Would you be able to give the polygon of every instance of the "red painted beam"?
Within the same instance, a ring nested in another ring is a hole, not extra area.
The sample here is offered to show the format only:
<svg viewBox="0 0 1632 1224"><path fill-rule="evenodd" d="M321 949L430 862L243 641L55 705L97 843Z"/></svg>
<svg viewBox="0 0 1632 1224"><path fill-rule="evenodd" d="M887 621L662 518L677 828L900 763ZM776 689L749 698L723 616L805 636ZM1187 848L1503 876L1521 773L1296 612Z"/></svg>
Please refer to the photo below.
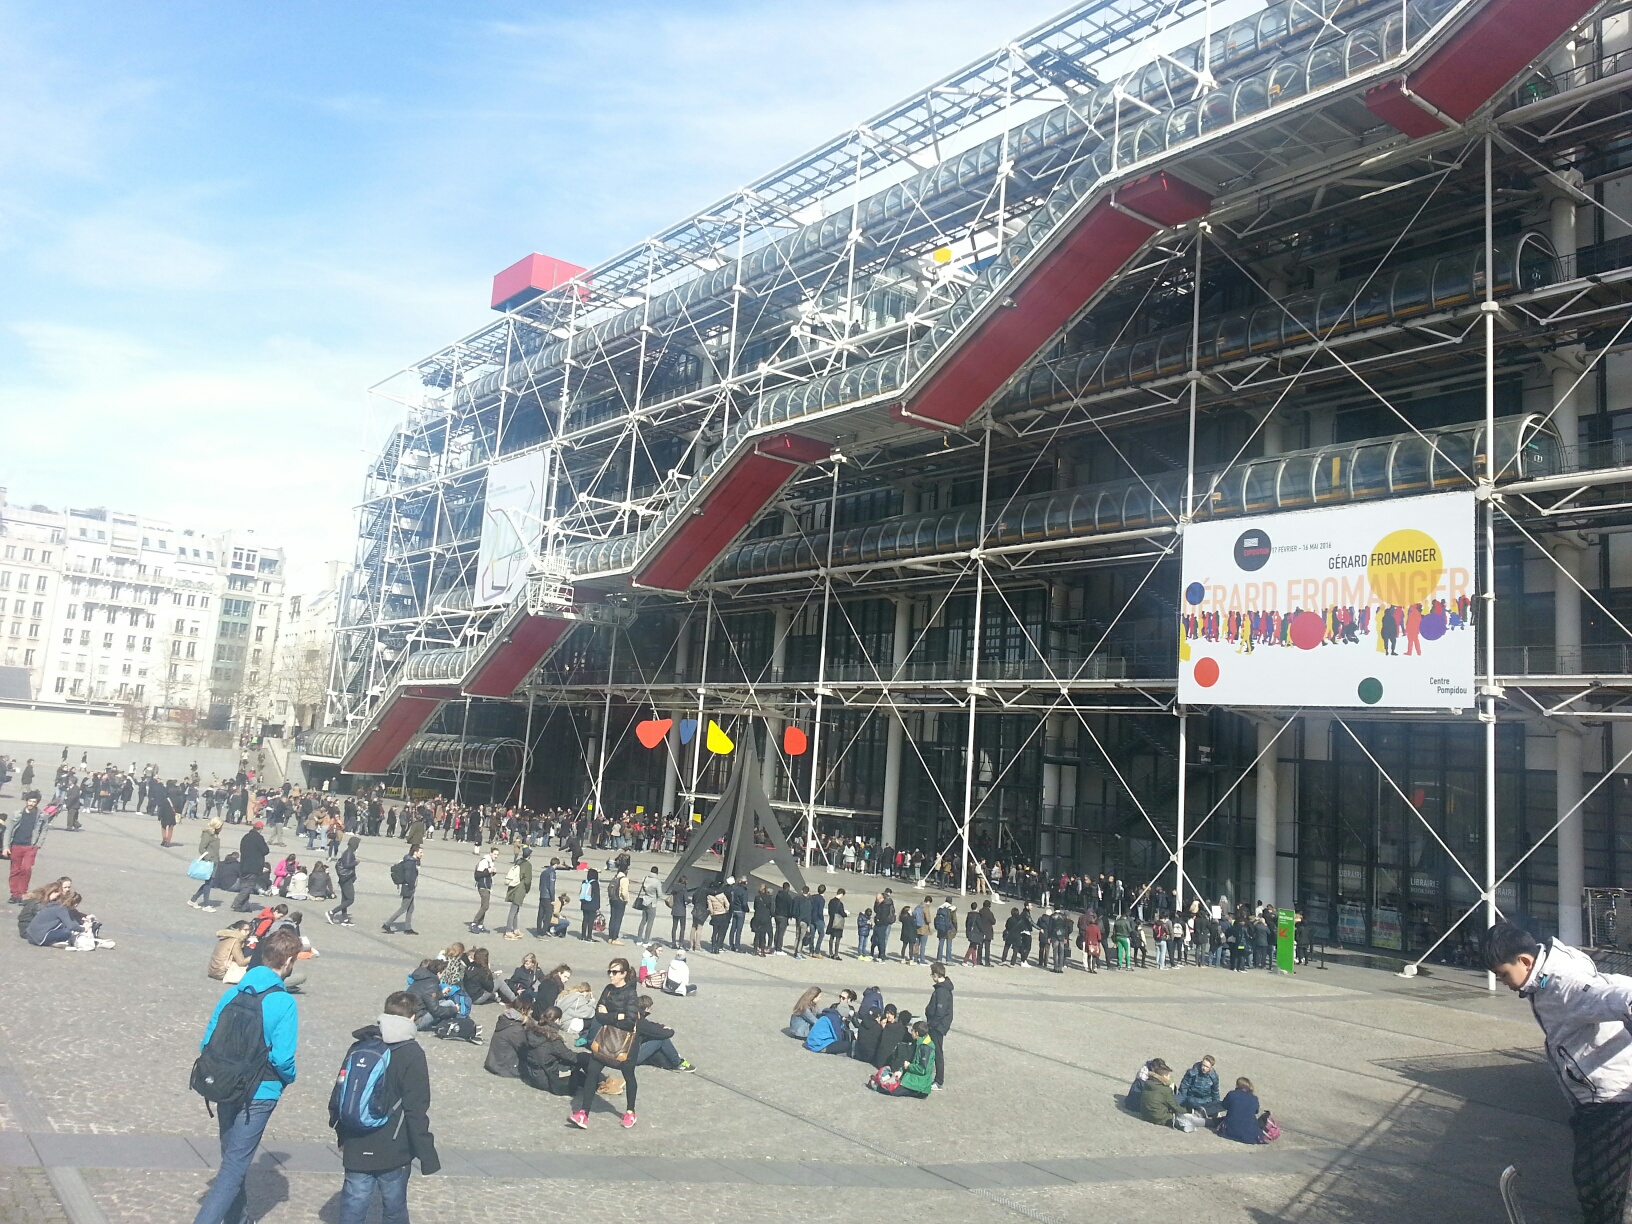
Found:
<svg viewBox="0 0 1632 1224"><path fill-rule="evenodd" d="M814 464L829 459L833 448L828 444L793 433L774 435L761 441L755 447L755 453L762 456L800 465Z"/></svg>
<svg viewBox="0 0 1632 1224"><path fill-rule="evenodd" d="M1455 123L1465 122L1592 9L1597 0L1489 0L1405 79L1410 92ZM1364 97L1368 110L1406 135L1419 138L1445 130L1446 124L1406 95L1397 79L1369 89Z"/></svg>
<svg viewBox="0 0 1632 1224"><path fill-rule="evenodd" d="M429 721L441 703L441 698L412 696L399 690L386 699L387 706L364 731L362 740L349 751L342 763L343 772L359 774L381 774L386 772L404 747Z"/></svg>
<svg viewBox="0 0 1632 1224"><path fill-rule="evenodd" d="M570 621L542 616L527 616L519 621L506 640L463 685L463 692L476 696L509 697L528 674L572 626Z"/></svg>
<svg viewBox="0 0 1632 1224"><path fill-rule="evenodd" d="M756 453L746 455L729 467L714 490L634 576L638 585L677 592L686 590L742 530L758 516L796 471L795 464Z"/></svg>
<svg viewBox="0 0 1632 1224"><path fill-rule="evenodd" d="M1392 80L1369 89L1364 96L1366 106L1377 118L1413 138L1423 137L1446 130L1446 125L1405 95L1400 81Z"/></svg>
<svg viewBox="0 0 1632 1224"><path fill-rule="evenodd" d="M1459 123L1470 117L1593 8L1597 0L1489 0L1409 77L1410 89Z"/></svg>
<svg viewBox="0 0 1632 1224"><path fill-rule="evenodd" d="M1152 226L1119 210L1108 200L1097 203L1054 250L1009 293L1013 306L1000 309L977 328L904 408L905 420L915 416L955 427L964 425L992 394L1099 291L1155 231ZM1127 209L1169 227L1205 214L1212 201L1206 193L1182 180L1160 172L1118 190L1114 198Z"/></svg>

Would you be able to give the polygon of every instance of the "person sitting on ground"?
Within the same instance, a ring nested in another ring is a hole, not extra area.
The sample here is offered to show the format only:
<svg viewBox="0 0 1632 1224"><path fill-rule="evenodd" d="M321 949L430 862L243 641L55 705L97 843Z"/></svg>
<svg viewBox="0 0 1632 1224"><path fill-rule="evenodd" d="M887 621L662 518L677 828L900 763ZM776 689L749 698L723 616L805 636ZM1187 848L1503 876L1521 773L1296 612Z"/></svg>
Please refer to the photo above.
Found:
<svg viewBox="0 0 1632 1224"><path fill-rule="evenodd" d="M838 1005L831 1005L822 1011L811 1025L804 1042L805 1048L811 1052L844 1055L849 1053L852 1042L849 1028Z"/></svg>
<svg viewBox="0 0 1632 1224"><path fill-rule="evenodd" d="M1185 1112L1179 1103L1172 1085L1172 1069L1160 1058L1151 1061L1149 1065L1149 1075L1139 1096L1137 1111L1142 1120L1160 1125L1170 1126Z"/></svg>
<svg viewBox="0 0 1632 1224"><path fill-rule="evenodd" d="M501 1001L512 1004L517 998L516 992L508 984L493 973L488 950L484 948L476 948L469 951L462 986L474 1004L480 1005Z"/></svg>
<svg viewBox="0 0 1632 1224"><path fill-rule="evenodd" d="M661 988L665 994L680 996L689 996L697 993L697 986L692 982L689 961L683 949L677 949L674 954L662 978Z"/></svg>
<svg viewBox="0 0 1632 1224"><path fill-rule="evenodd" d="M885 1035L885 1023L896 1018L896 1009L889 1007L878 1010L862 1007L855 1023L855 1040L850 1043L850 1057L871 1067L878 1067L878 1045Z"/></svg>
<svg viewBox="0 0 1632 1224"><path fill-rule="evenodd" d="M537 1038L518 1044L518 1061L519 1077L531 1087L558 1096L570 1096L576 1088L581 1069L569 1035L563 1034L560 1025L562 1018L560 1010L553 1006L534 1011L531 1023Z"/></svg>
<svg viewBox="0 0 1632 1224"><path fill-rule="evenodd" d="M679 1055L673 1042L674 1030L651 1019L650 1015L654 1002L650 995L640 995L638 1001L640 1010L636 1025L638 1044L636 1058L636 1065L652 1065L665 1070L676 1070L689 1073L695 1071L694 1065Z"/></svg>
<svg viewBox="0 0 1632 1224"><path fill-rule="evenodd" d="M1243 1143L1256 1144L1262 1142L1263 1127L1260 1118L1260 1103L1250 1079L1241 1077L1236 1080L1234 1089L1222 1099L1222 1113L1217 1129L1222 1137Z"/></svg>
<svg viewBox="0 0 1632 1224"><path fill-rule="evenodd" d="M510 976L508 984L517 997L530 1000L535 998L544 975L534 954L528 953L522 959L521 963Z"/></svg>
<svg viewBox="0 0 1632 1224"><path fill-rule="evenodd" d="M926 1023L918 1020L912 1027L911 1034L910 1058L900 1070L880 1068L868 1083L871 1088L884 1094L923 1099L933 1091L936 1048Z"/></svg>
<svg viewBox="0 0 1632 1224"><path fill-rule="evenodd" d="M443 967L439 974L439 979L445 986L458 987L462 984L467 965L466 946L459 942L453 942L441 954Z"/></svg>
<svg viewBox="0 0 1632 1224"><path fill-rule="evenodd" d="M319 860L311 869L307 886L309 898L322 900L333 899L334 893L332 881L327 864Z"/></svg>
<svg viewBox="0 0 1632 1224"><path fill-rule="evenodd" d="M904 1009L898 1012L895 1023L886 1027L880 1043L879 1058L894 1071L898 1073L912 1060L915 1038L913 1033L914 1017L911 1012Z"/></svg>
<svg viewBox="0 0 1632 1224"><path fill-rule="evenodd" d="M1154 1065L1162 1060L1156 1059L1146 1060L1131 1082L1125 1097L1124 1104L1129 1111L1137 1113L1139 1109L1139 1102L1143 1092L1150 1079Z"/></svg>
<svg viewBox="0 0 1632 1224"><path fill-rule="evenodd" d="M847 1026L851 1024L858 1011L857 996L853 989L845 988L840 991L837 1003L833 1005Z"/></svg>
<svg viewBox="0 0 1632 1224"><path fill-rule="evenodd" d="M217 943L211 955L206 975L213 980L237 982L249 966L249 958L244 949L244 942L249 932L249 922L242 920L216 932Z"/></svg>
<svg viewBox="0 0 1632 1224"><path fill-rule="evenodd" d="M532 1012L527 1004L517 1001L506 1008L499 1017L493 1028L484 1065L485 1071L503 1078L521 1079L520 1064L520 1051L528 1045L542 1043L543 1039L532 1025Z"/></svg>
<svg viewBox="0 0 1632 1224"><path fill-rule="evenodd" d="M542 977L537 988L535 1014L539 1007L557 1006L560 994L570 985L572 978L572 968L564 963L556 966L547 974Z"/></svg>
<svg viewBox="0 0 1632 1224"><path fill-rule="evenodd" d="M272 872L272 889L277 895L286 896L287 883L290 877L298 868L298 861L296 855L292 853L275 865Z"/></svg>
<svg viewBox="0 0 1632 1224"><path fill-rule="evenodd" d="M589 982L578 982L565 987L557 997L555 1005L562 1013L561 1029L575 1039L584 1037L587 1024L595 1015L595 999Z"/></svg>
<svg viewBox="0 0 1632 1224"><path fill-rule="evenodd" d="M861 997L859 1011L863 1013L870 1011L875 1013L882 1012L884 1005L884 1001L881 988L875 985L865 988Z"/></svg>
<svg viewBox="0 0 1632 1224"><path fill-rule="evenodd" d="M286 882L284 895L293 900L300 900L309 899L309 874L304 868L297 864L294 870L290 872Z"/></svg>
<svg viewBox="0 0 1632 1224"><path fill-rule="evenodd" d="M53 901L42 904L30 922L27 931L28 942L38 947L73 947L76 939L86 928L78 910L82 900L80 894L68 890Z"/></svg>
<svg viewBox="0 0 1632 1224"><path fill-rule="evenodd" d="M440 975L445 963L439 958L426 958L408 975L406 990L417 1002L416 1023L420 1031L428 1031L434 1028L439 1021L454 1014L457 1009L455 1005L442 997Z"/></svg>
<svg viewBox="0 0 1632 1224"><path fill-rule="evenodd" d="M802 1041L807 1038L819 1015L815 1006L822 993L819 987L812 986L802 993L792 1011L787 1031L795 1039Z"/></svg>
<svg viewBox="0 0 1632 1224"><path fill-rule="evenodd" d="M72 881L67 877L62 877L57 880L42 885L25 895L19 904L18 921L17 920L19 938L28 939L28 927L41 908L47 904L58 902L71 888Z"/></svg>
<svg viewBox="0 0 1632 1224"><path fill-rule="evenodd" d="M1207 1054L1183 1074L1177 1093L1178 1102L1185 1110L1198 1112L1211 1117L1220 1111L1219 1079L1216 1069L1216 1061L1213 1055Z"/></svg>
<svg viewBox="0 0 1632 1224"><path fill-rule="evenodd" d="M661 988L663 976L659 967L659 955L656 943L646 945L642 950L637 970L637 980L639 985L644 986L651 985L655 988Z"/></svg>
<svg viewBox="0 0 1632 1224"><path fill-rule="evenodd" d="M233 850L216 864L210 883L211 889L225 893L237 893L240 888L242 873L239 851ZM200 908L216 909L219 903L214 903Z"/></svg>

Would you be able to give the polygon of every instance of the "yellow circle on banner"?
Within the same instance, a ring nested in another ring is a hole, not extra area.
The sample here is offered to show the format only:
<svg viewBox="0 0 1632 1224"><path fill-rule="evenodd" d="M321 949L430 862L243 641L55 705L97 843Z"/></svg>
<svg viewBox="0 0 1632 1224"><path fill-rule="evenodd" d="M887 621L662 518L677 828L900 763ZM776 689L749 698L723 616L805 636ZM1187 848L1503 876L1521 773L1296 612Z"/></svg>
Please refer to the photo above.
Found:
<svg viewBox="0 0 1632 1224"><path fill-rule="evenodd" d="M942 246L934 251L932 257L933 261L938 264L946 264L950 262L952 258L952 252L950 248Z"/></svg>
<svg viewBox="0 0 1632 1224"><path fill-rule="evenodd" d="M1372 548L1369 559L1368 578L1374 597L1385 605L1408 606L1425 602L1439 586L1445 567L1443 552L1434 538L1418 529L1404 529L1388 534Z"/></svg>

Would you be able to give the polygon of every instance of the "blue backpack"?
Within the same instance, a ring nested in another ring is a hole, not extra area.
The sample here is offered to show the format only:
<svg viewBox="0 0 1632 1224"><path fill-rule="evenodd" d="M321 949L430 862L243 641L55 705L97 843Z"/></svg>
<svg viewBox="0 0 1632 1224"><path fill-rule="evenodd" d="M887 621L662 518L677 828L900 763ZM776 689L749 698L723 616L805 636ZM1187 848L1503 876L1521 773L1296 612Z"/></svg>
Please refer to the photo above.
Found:
<svg viewBox="0 0 1632 1224"><path fill-rule="evenodd" d="M396 1103L383 1100L384 1081L391 1059L390 1047L378 1037L356 1041L347 1053L338 1072L329 1103L330 1125L344 1136L361 1135L380 1128L388 1122Z"/></svg>

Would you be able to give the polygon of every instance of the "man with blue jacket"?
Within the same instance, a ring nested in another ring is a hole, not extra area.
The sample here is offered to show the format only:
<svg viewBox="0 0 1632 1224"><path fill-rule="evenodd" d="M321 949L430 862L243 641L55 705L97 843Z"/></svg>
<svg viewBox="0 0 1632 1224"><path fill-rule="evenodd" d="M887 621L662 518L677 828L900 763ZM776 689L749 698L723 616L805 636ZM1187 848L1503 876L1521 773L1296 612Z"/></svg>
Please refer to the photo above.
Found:
<svg viewBox="0 0 1632 1224"><path fill-rule="evenodd" d="M238 995L259 994L262 1031L267 1049L266 1074L248 1100L221 1104L217 1112L221 1152L218 1172L197 1213L194 1224L248 1224L245 1181L263 1133L285 1087L295 1082L298 1015L296 999L283 988L301 949L300 936L290 927L269 934L259 943L260 964L248 970L236 987L224 993L214 1010L199 1046L201 1051L208 1045L223 1011Z"/></svg>

